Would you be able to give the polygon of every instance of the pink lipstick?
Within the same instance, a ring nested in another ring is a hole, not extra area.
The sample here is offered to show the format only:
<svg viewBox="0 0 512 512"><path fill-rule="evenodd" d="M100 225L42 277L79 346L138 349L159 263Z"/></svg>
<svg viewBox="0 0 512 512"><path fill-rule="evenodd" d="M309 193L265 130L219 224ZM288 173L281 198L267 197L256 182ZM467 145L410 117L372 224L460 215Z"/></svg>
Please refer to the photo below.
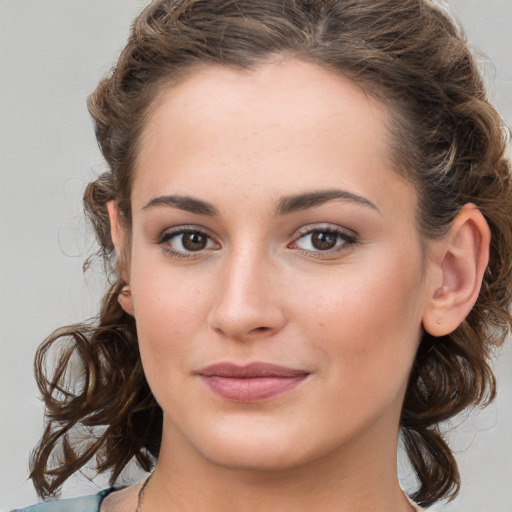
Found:
<svg viewBox="0 0 512 512"><path fill-rule="evenodd" d="M223 362L206 367L197 373L213 393L229 401L249 403L271 399L295 388L308 377L309 373L302 370L288 368L268 363L256 362L241 366L231 363Z"/></svg>

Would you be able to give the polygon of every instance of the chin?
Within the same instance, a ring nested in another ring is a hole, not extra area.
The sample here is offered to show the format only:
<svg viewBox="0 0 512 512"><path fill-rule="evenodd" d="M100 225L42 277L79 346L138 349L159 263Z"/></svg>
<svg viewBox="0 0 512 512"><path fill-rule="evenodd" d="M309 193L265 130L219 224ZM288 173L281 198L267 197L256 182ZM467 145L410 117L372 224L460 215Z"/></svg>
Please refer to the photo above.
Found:
<svg viewBox="0 0 512 512"><path fill-rule="evenodd" d="M339 445L339 438L331 439L327 436L315 436L311 429L306 428L303 421L299 422L271 421L267 418L263 421L252 418L249 423L242 421L233 421L228 425L216 424L215 428L210 428L207 433L189 432L189 444L200 457L210 463L219 467L241 471L256 472L274 472L285 471L298 468L319 459L332 452L335 447Z"/></svg>
<svg viewBox="0 0 512 512"><path fill-rule="evenodd" d="M306 454L301 453L297 450L297 446L292 449L271 443L262 446L259 441L238 443L237 440L232 440L228 446L224 445L219 445L202 447L204 451L200 454L212 464L228 469L251 472L275 472L288 470L300 466L308 461Z"/></svg>
<svg viewBox="0 0 512 512"><path fill-rule="evenodd" d="M315 439L300 428L300 421L287 422L282 418L272 418L267 416L241 415L237 417L232 416L211 421L204 421L205 417L197 418L186 425L176 425L166 421L164 425L164 445L167 438L170 442L169 447L172 452L179 443L193 458L197 457L217 466L235 470L260 472L285 470L302 464L307 461L316 450L303 439ZM175 436L181 437L181 442L177 443L172 441L179 441Z"/></svg>

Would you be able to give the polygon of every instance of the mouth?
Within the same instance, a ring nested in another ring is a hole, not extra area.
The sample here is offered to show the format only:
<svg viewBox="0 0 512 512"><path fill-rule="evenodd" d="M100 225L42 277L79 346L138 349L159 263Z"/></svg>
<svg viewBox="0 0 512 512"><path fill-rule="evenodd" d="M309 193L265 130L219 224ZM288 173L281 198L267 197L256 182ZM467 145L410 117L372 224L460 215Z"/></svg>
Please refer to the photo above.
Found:
<svg viewBox="0 0 512 512"><path fill-rule="evenodd" d="M284 367L268 363L255 362L242 366L231 363L225 362L209 366L197 372L209 389L217 396L232 402L252 403L271 399L294 389L311 374L303 370Z"/></svg>

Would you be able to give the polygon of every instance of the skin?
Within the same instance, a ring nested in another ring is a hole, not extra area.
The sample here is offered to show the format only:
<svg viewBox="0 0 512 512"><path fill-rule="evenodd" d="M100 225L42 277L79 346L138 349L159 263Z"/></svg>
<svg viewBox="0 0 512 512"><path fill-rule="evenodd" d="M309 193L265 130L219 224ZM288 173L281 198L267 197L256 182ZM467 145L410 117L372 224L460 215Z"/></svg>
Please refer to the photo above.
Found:
<svg viewBox="0 0 512 512"><path fill-rule="evenodd" d="M445 259L456 239L471 253L481 244L478 211L469 207L458 221L459 233L424 249L415 222L417 196L412 186L392 169L384 108L350 81L311 64L290 60L240 72L221 67L206 67L164 92L145 127L132 190L133 221L130 234L119 224L115 204L109 205L113 238L120 255L120 269L132 292L121 299L124 309L136 317L142 361L149 384L165 415L162 448L156 469L144 496L144 510L217 511L412 511L397 483L396 454L401 406L423 326L450 330L455 293L463 283L457 258ZM305 371L309 375L297 388L259 403L239 403L217 397L196 372L222 360L244 365L257 360ZM136 510L138 486L107 497L101 510ZM293 210L290 197L328 190L342 196ZM186 251L182 227L202 232L207 242L203 250ZM326 251L314 247L312 234L333 236L335 247ZM211 211L192 211L182 197L208 203ZM460 308L457 324L467 308Z"/></svg>

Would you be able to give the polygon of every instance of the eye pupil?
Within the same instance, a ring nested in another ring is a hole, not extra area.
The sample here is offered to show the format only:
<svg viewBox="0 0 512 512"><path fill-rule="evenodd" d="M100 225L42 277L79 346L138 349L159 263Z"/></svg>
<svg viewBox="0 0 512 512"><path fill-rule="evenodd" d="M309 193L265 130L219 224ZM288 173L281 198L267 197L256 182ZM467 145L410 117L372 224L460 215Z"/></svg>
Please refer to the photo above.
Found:
<svg viewBox="0 0 512 512"><path fill-rule="evenodd" d="M207 237L203 234L199 232L190 232L182 235L182 243L184 248L190 251L199 251L205 249L207 242Z"/></svg>
<svg viewBox="0 0 512 512"><path fill-rule="evenodd" d="M334 248L336 245L338 236L337 234L325 231L319 231L312 234L311 242L314 247L319 250L328 250Z"/></svg>

